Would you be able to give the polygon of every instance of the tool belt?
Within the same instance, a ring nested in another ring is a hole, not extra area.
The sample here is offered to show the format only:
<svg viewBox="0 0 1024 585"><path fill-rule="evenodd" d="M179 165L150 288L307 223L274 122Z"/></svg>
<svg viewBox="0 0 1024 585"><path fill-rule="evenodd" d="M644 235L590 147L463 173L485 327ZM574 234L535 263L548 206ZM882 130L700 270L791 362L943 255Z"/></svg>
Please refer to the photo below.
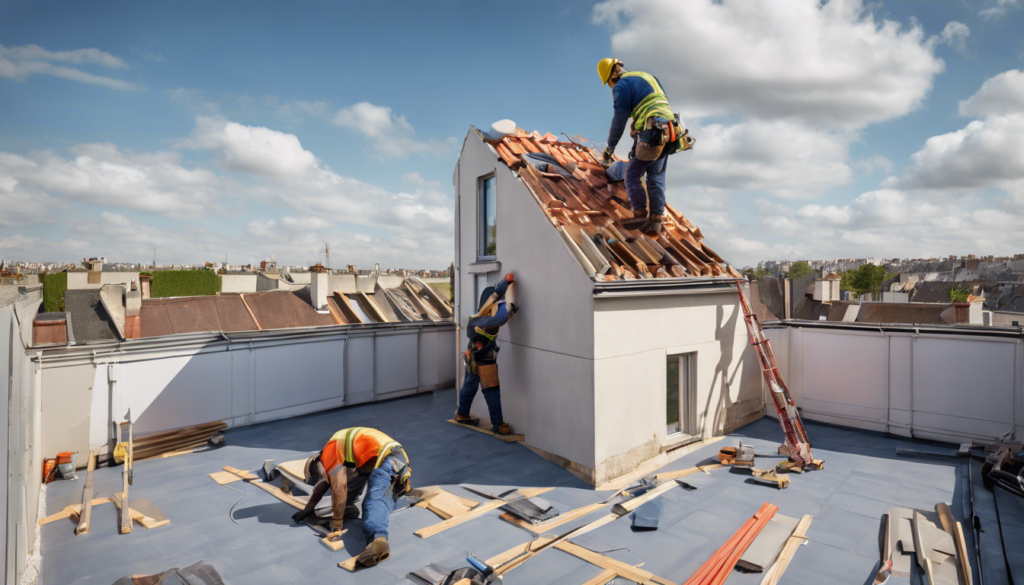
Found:
<svg viewBox="0 0 1024 585"><path fill-rule="evenodd" d="M650 118L645 122L645 129L638 134L631 132L635 140L633 153L637 159L648 162L656 160L666 153L670 155L693 148L695 141L681 125L677 113L671 122Z"/></svg>

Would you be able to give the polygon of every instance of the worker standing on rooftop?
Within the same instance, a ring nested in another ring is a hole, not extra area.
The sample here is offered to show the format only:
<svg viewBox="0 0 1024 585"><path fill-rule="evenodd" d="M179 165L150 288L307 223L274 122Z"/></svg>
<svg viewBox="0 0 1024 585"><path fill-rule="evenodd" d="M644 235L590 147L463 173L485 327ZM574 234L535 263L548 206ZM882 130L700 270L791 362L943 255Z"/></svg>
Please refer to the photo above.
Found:
<svg viewBox="0 0 1024 585"><path fill-rule="evenodd" d="M366 486L366 492L362 506L362 528L367 545L357 558L357 564L369 567L377 564L389 557L388 531L389 519L398 499L410 489L410 470L408 458L402 446L381 431L370 428L355 427L341 430L334 434L321 451L307 460L304 469L305 483L315 486L305 507L291 517L297 523L314 514L316 506L329 488L331 492L332 513L330 541L340 539L344 519L359 517L359 510L354 504Z"/></svg>
<svg viewBox="0 0 1024 585"><path fill-rule="evenodd" d="M510 425L503 420L500 395L500 385L497 369L497 336L499 328L508 322L512 315L518 311L518 307L510 301L506 301L506 294L514 281L513 273L509 273L493 287L489 287L481 294L481 307L477 314L471 317L467 325L467 334L469 338L469 346L464 355L466 366L464 383L459 395L455 421L462 424L478 425L479 419L470 417L470 407L480 386L488 407L493 433L505 436L513 434Z"/></svg>
<svg viewBox="0 0 1024 585"><path fill-rule="evenodd" d="M622 223L628 229L640 229L644 234L655 237L660 233L665 211L665 194L667 158L670 154L690 148L692 141L681 128L678 119L673 113L660 83L654 76L643 72L626 72L622 62L612 57L599 61L598 70L602 83L611 86L613 94L614 112L606 148L603 154L605 163L611 162L614 151L625 129L627 121L632 117L633 123L629 133L635 140L625 178L625 185L631 204L634 217ZM646 192L640 180L645 174L647 187Z"/></svg>

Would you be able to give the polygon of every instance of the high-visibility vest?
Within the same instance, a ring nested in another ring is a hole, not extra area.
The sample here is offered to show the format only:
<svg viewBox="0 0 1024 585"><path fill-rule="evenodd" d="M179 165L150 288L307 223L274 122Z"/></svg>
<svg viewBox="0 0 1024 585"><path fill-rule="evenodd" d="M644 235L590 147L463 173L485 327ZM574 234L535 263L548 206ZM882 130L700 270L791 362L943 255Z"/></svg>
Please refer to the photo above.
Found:
<svg viewBox="0 0 1024 585"><path fill-rule="evenodd" d="M374 469L379 468L388 456L394 452L398 452L405 461L406 467L402 480L407 480L410 473L408 465L408 458L400 444L382 432L375 429L362 427L355 427L337 431L331 438L323 450L321 460L325 470L328 474L338 465L345 463L360 467L376 457Z"/></svg>
<svg viewBox="0 0 1024 585"><path fill-rule="evenodd" d="M654 91L633 108L631 115L635 132L639 133L645 129L647 119L654 117L661 117L670 122L674 120L674 115L669 105L666 95L657 80L650 74L643 72L630 72L621 74L620 78L631 77L639 77L648 83Z"/></svg>

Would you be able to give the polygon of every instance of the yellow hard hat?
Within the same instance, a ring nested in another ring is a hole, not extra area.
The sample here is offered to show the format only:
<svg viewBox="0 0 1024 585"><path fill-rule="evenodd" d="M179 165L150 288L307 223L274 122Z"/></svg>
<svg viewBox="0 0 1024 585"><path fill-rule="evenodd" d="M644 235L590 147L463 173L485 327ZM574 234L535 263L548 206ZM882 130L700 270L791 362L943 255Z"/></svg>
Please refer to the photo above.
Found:
<svg viewBox="0 0 1024 585"><path fill-rule="evenodd" d="M613 58L606 58L599 61L597 68L599 75L603 85L607 85L614 69L615 65L620 64L620 60Z"/></svg>

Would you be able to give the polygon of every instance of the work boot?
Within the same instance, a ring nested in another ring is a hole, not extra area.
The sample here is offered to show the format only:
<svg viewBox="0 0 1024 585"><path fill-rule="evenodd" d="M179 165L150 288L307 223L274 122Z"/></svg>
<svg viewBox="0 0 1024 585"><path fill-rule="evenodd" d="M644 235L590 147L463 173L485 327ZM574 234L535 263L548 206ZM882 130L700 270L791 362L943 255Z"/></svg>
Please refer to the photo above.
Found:
<svg viewBox="0 0 1024 585"><path fill-rule="evenodd" d="M493 431L496 435L507 436L514 434L509 424L504 422Z"/></svg>
<svg viewBox="0 0 1024 585"><path fill-rule="evenodd" d="M645 209L641 210L633 210L633 217L622 221L623 228L629 230L638 229L647 223L649 214L648 210Z"/></svg>
<svg viewBox="0 0 1024 585"><path fill-rule="evenodd" d="M360 517L360 510L358 506L354 504L349 504L351 505L346 505L343 517L345 519L354 519Z"/></svg>
<svg viewBox="0 0 1024 585"><path fill-rule="evenodd" d="M378 537L371 542L357 558L357 564L367 567L372 567L389 558L390 554L389 544L385 537Z"/></svg>
<svg viewBox="0 0 1024 585"><path fill-rule="evenodd" d="M457 412L455 415L455 420L457 423L469 425L474 426L478 426L479 422L479 418L474 418L470 416L465 416L461 415Z"/></svg>
<svg viewBox="0 0 1024 585"><path fill-rule="evenodd" d="M663 220L665 216L663 215L651 215L640 229L643 234L653 238L656 238L661 233Z"/></svg>

